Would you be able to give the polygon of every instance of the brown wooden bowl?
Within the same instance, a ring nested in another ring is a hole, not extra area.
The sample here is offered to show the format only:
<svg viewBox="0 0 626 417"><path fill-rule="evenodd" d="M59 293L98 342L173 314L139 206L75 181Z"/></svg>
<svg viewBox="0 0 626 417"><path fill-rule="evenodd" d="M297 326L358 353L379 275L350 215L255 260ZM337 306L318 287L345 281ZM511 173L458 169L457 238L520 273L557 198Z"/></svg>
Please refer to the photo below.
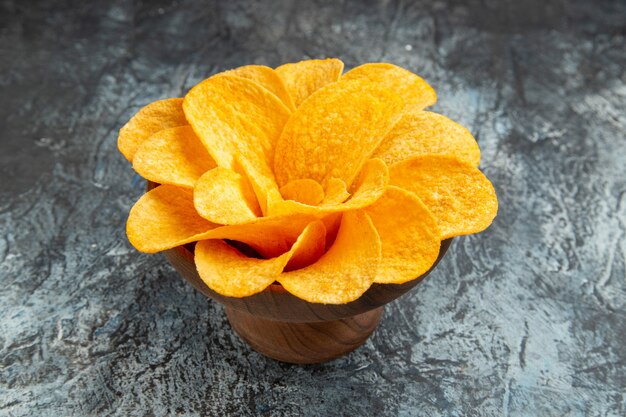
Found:
<svg viewBox="0 0 626 417"><path fill-rule="evenodd" d="M434 269L450 247L452 239L442 241L438 257L430 269L421 276L403 284L374 284L358 299L349 303L338 305L310 303L296 297L289 293L278 283L273 284L263 291L252 296L242 298L226 297L210 289L198 275L195 265L192 244L181 246L165 251L165 256L177 271L196 289L206 296L223 304L230 324L237 334L258 352L264 355L283 362L304 364L325 362L346 354L363 344L378 325L383 311L383 306L399 297L421 282ZM160 185L149 181L147 187L148 191Z"/></svg>
<svg viewBox="0 0 626 417"><path fill-rule="evenodd" d="M225 297L210 289L202 280L196 270L193 254L189 245L176 247L165 252L166 258L183 277L200 292L224 305L229 322L238 335L261 354L283 362L306 364L324 362L341 356L355 349L364 343L378 325L384 305L396 299L421 282L436 266L448 250L452 239L442 241L439 256L429 271L417 278L404 284L374 284L358 299L350 303L338 305L310 303L291 295L279 283L272 284L265 290L252 296L241 298Z"/></svg>

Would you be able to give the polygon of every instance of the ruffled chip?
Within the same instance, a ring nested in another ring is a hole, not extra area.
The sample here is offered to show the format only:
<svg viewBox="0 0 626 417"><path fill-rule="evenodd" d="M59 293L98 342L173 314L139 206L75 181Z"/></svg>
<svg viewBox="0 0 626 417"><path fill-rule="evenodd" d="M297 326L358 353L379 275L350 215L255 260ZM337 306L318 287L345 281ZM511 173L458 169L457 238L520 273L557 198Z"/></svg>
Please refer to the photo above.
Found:
<svg viewBox="0 0 626 417"><path fill-rule="evenodd" d="M498 204L494 188L488 179L476 167L452 157L440 155L422 155L390 166L390 184L403 188L416 194L425 204L437 220L442 240L456 236L480 232L489 226L497 214Z"/></svg>
<svg viewBox="0 0 626 417"><path fill-rule="evenodd" d="M480 150L473 136L466 128L444 116L434 113L420 110L410 109L404 113L403 117L386 136L375 151L374 156L380 158L389 165L415 156L427 154L440 154L452 156L465 161L475 166L480 164Z"/></svg>
<svg viewBox="0 0 626 417"><path fill-rule="evenodd" d="M380 237L382 246L382 256L375 282L384 283L400 284L416 278L428 271L438 257L440 246L440 239L437 221L424 204L411 192L390 185L381 199L366 209Z"/></svg>
<svg viewBox="0 0 626 417"><path fill-rule="evenodd" d="M343 75L342 80L361 80L375 84L379 84L393 91L402 97L408 109L414 109L421 110L436 103L437 98L434 89L420 77L413 73L405 69L392 64L384 63L369 63L357 67L349 71Z"/></svg>
<svg viewBox="0 0 626 417"><path fill-rule="evenodd" d="M318 221L307 226L289 251L277 257L269 259L259 259L247 257L231 246L220 240L205 240L198 243L195 249L195 261L197 270L202 280L213 290L225 296L234 297L244 297L252 295L261 291L275 281L291 259L296 263L310 262L319 251L320 243L324 241L324 225Z"/></svg>
<svg viewBox="0 0 626 417"><path fill-rule="evenodd" d="M291 97L282 79L274 69L260 65L247 65L221 73L224 74L233 75L251 80L256 82L274 94L291 110L295 110L295 106Z"/></svg>
<svg viewBox="0 0 626 417"><path fill-rule="evenodd" d="M191 191L170 185L161 185L143 195L132 208L129 215L126 232L130 243L141 252L153 253L157 252L202 239L207 231L218 226L198 215L193 204L193 197Z"/></svg>
<svg viewBox="0 0 626 417"><path fill-rule="evenodd" d="M155 133L161 130L188 124L182 109L183 98L171 98L151 103L144 107L121 128L118 139L118 148L123 155L132 163L134 154L143 142Z"/></svg>
<svg viewBox="0 0 626 417"><path fill-rule="evenodd" d="M364 163L374 151L382 139L400 118L404 103L395 93L380 85L361 80L333 83L316 92L303 103L287 122L276 146L274 170L278 184L282 186L293 180L307 178L315 180L324 186L330 178L338 178L350 186Z"/></svg>
<svg viewBox="0 0 626 417"><path fill-rule="evenodd" d="M328 84L339 80L344 66L343 62L337 59L325 59L321 60L316 59L312 60L307 60L296 63L290 63L279 66L276 70L284 82L291 96L296 107L297 107L314 92Z"/></svg>
<svg viewBox="0 0 626 417"><path fill-rule="evenodd" d="M141 144L133 158L133 168L143 177L151 181L161 184L171 184L189 188L193 188L197 180L207 171L215 167L215 163L193 131L191 127L187 125L163 130L156 133Z"/></svg>
<svg viewBox="0 0 626 417"><path fill-rule="evenodd" d="M238 224L251 222L262 214L254 192L246 178L234 171L221 167L216 167L203 175L197 182L194 189L194 205L199 215L212 222L219 224Z"/></svg>
<svg viewBox="0 0 626 417"><path fill-rule="evenodd" d="M373 283L380 263L381 251L381 243L377 232L367 214L361 210L344 213L340 229L332 246L317 262L305 268L281 274L277 279L287 291L304 300L313 303L340 304L352 301L360 297Z"/></svg>

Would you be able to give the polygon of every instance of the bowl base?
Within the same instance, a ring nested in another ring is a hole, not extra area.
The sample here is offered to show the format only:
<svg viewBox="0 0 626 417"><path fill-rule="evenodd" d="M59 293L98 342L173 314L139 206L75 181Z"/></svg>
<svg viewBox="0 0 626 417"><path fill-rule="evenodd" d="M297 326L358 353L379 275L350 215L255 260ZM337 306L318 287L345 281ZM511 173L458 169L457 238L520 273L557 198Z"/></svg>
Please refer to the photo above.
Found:
<svg viewBox="0 0 626 417"><path fill-rule="evenodd" d="M266 356L279 361L300 364L308 364L325 362L334 359L350 352L363 344L373 332L379 323L384 307L379 307L361 314L337 320L329 321L300 323L275 321L261 318L227 306L225 308L228 319L235 332L256 351Z"/></svg>

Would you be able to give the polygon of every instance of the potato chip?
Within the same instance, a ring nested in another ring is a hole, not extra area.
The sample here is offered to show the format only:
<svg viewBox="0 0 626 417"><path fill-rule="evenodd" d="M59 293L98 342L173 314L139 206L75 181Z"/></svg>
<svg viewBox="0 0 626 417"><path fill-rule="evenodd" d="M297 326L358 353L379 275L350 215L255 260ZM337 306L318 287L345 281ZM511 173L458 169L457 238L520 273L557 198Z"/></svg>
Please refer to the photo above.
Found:
<svg viewBox="0 0 626 417"><path fill-rule="evenodd" d="M350 199L343 203L327 204L316 206L309 205L295 201L289 200L278 201L271 206L269 211L271 215L310 214L319 217L330 213L357 209L365 207L373 203L382 196L388 183L388 169L382 160L378 159L371 159L365 163L358 179L355 184L355 189Z"/></svg>
<svg viewBox="0 0 626 417"><path fill-rule="evenodd" d="M437 98L434 89L420 77L405 69L392 64L384 63L369 63L357 67L344 74L341 80L364 80L370 84L374 83L379 84L393 91L402 97L405 102L408 109L414 109L421 110L436 103Z"/></svg>
<svg viewBox="0 0 626 417"><path fill-rule="evenodd" d="M128 218L126 231L130 243L141 252L154 253L201 239L204 233L218 226L199 216L194 207L191 190L187 190L171 185L161 185L143 195L132 208Z"/></svg>
<svg viewBox="0 0 626 417"><path fill-rule="evenodd" d="M440 248L440 239L437 221L424 204L413 193L390 185L383 196L375 203L365 210L370 217L381 239L382 251L381 262L375 282L384 283L400 284L415 279L430 269L438 256Z"/></svg>
<svg viewBox="0 0 626 417"><path fill-rule="evenodd" d="M233 75L251 80L256 82L271 92L279 98L288 109L295 110L295 106L291 97L282 79L275 70L269 67L260 65L246 65L220 74Z"/></svg>
<svg viewBox="0 0 626 417"><path fill-rule="evenodd" d="M161 184L171 184L189 188L193 188L197 180L207 171L215 167L215 163L189 125L166 129L156 133L142 143L133 157L133 168L145 179Z"/></svg>
<svg viewBox="0 0 626 417"><path fill-rule="evenodd" d="M340 229L332 246L317 262L307 267L293 271L280 274L277 279L288 292L306 301L314 303L337 304L347 303L358 298L371 286L376 276L381 255L381 243L377 232L367 214L361 210L344 213Z"/></svg>
<svg viewBox="0 0 626 417"><path fill-rule="evenodd" d="M298 215L279 217L260 217L248 224L223 226L212 223L199 216L193 204L193 196L191 191L170 185L161 185L143 195L131 210L127 224L127 232L129 240L134 247L143 252L154 253L188 243L206 239L226 239L240 241L250 246L265 258L276 257L288 251L307 225L317 220L313 216ZM332 229L334 220L322 220Z"/></svg>
<svg viewBox="0 0 626 417"><path fill-rule="evenodd" d="M201 239L226 239L238 241L248 245L265 258L272 258L281 255L289 250L307 225L318 220L312 216L300 215L291 215L293 216L271 217L260 217L252 222L246 224L223 226L213 229L201 236ZM325 224L327 223L332 232L333 222L322 219Z"/></svg>
<svg viewBox="0 0 626 417"><path fill-rule="evenodd" d="M237 172L242 172L248 179L257 197L259 205L264 216L269 216L269 207L275 202L283 200L273 174L269 176L266 172L262 172L256 167L254 162L246 160L242 161L237 160L235 164Z"/></svg>
<svg viewBox="0 0 626 417"><path fill-rule="evenodd" d="M324 198L324 191L321 185L316 181L309 179L301 179L292 181L281 188L280 192L285 200L292 200L306 205L317 206Z"/></svg>
<svg viewBox="0 0 626 417"><path fill-rule="evenodd" d="M275 144L290 114L289 109L273 94L255 82L239 77L222 75L218 77L212 77L193 87L184 98L183 107L185 114L191 125L219 166L232 169L237 158L254 162L271 167Z"/></svg>
<svg viewBox="0 0 626 417"><path fill-rule="evenodd" d="M469 131L446 117L422 110L436 101L435 91L417 75L395 65L379 63L361 65L341 77L343 63L335 58L286 64L275 69L253 64L212 76L191 89L184 99L163 100L144 107L121 129L117 146L142 176L161 185L146 193L131 210L127 225L128 240L140 251L155 252L194 242L197 271L210 288L224 296L243 297L258 293L277 280L291 294L311 303L344 304L359 298L373 283L401 284L424 275L437 260L442 239L484 230L497 214L498 204L493 186L478 169L480 149Z"/></svg>
<svg viewBox="0 0 626 417"><path fill-rule="evenodd" d="M272 170L275 144L291 112L275 95L255 82L236 76L223 75L218 77L212 77L195 86L185 97L183 107L186 116L194 130L219 166L236 170L237 160L251 180L255 180L254 186L261 184L264 189L275 183ZM265 210L265 194L255 187L262 209ZM279 188L273 185L277 194Z"/></svg>
<svg viewBox="0 0 626 417"><path fill-rule="evenodd" d="M321 221L324 223L326 231L326 242L325 249L328 250L332 245L336 238L338 231L340 227L343 214L342 212L335 212L321 217Z"/></svg>
<svg viewBox="0 0 626 417"><path fill-rule="evenodd" d="M294 249L292 255L284 270L289 271L300 269L308 266L314 263L322 256L325 251L326 241L326 229L323 222L317 221L309 224L297 241L294 245Z"/></svg>
<svg viewBox="0 0 626 417"><path fill-rule="evenodd" d="M291 249L287 252L277 257L269 259L259 259L247 257L231 246L220 240L205 240L198 243L195 249L195 262L198 273L207 286L222 295L232 297L246 297L262 291L274 281L292 258L299 262L308 262L318 249L320 240L323 241L324 233L324 225L318 221L307 226Z"/></svg>
<svg viewBox="0 0 626 417"><path fill-rule="evenodd" d="M199 275L207 286L221 295L231 297L246 297L262 291L274 281L284 268L290 258L290 253L286 253L278 257L270 259L259 259L247 257L233 247L220 240L205 240L197 243L195 249L195 263Z"/></svg>
<svg viewBox="0 0 626 417"><path fill-rule="evenodd" d="M382 139L400 118L404 103L397 95L379 84L370 83L366 79L333 83L319 90L308 98L297 110L288 121L276 145L274 170L277 181L280 186L297 179L310 178L325 186L328 180L333 177L343 180L349 187L364 163L374 151Z"/></svg>
<svg viewBox="0 0 626 417"><path fill-rule="evenodd" d="M425 204L437 220L441 235L441 240L456 236L480 232L488 227L497 214L498 204L494 188L488 179L476 167L450 156L432 154L415 157L391 166L390 171L390 184L403 188L416 194Z"/></svg>
<svg viewBox="0 0 626 417"><path fill-rule="evenodd" d="M324 198L321 204L324 205L335 205L343 202L350 197L350 193L347 191L347 187L344 181L338 178L332 177L327 181L326 187L324 191Z"/></svg>
<svg viewBox="0 0 626 417"><path fill-rule="evenodd" d="M161 130L179 126L187 125L188 123L182 110L183 99L179 98L171 98L151 103L144 107L121 128L118 139L118 148L123 155L131 162L139 146L147 139L155 133Z"/></svg>
<svg viewBox="0 0 626 417"><path fill-rule="evenodd" d="M328 84L339 80L344 66L343 62L337 59L316 59L312 60L307 60L296 63L290 63L277 67L276 71L280 76L288 89L295 105L297 107L314 92Z"/></svg>
<svg viewBox="0 0 626 417"><path fill-rule="evenodd" d="M428 154L440 154L452 156L465 161L475 166L480 164L480 150L476 141L470 132L459 124L440 114L414 109L408 109L401 119L386 136L375 151L373 156L380 158L389 165L399 162L413 156Z"/></svg>
<svg viewBox="0 0 626 417"><path fill-rule="evenodd" d="M221 167L217 167L203 174L196 183L193 193L195 207L199 215L215 224L238 224L247 223L259 217L261 213L254 191L246 178L234 171Z"/></svg>

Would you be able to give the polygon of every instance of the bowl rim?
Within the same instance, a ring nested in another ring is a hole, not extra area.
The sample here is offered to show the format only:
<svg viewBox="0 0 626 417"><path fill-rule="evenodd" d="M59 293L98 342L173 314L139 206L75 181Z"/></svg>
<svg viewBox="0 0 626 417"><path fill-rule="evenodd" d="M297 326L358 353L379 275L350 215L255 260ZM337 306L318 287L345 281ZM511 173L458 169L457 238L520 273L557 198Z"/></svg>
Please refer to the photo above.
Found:
<svg viewBox="0 0 626 417"><path fill-rule="evenodd" d="M182 277L197 290L207 297L222 303L227 309L232 308L264 319L287 322L321 322L351 317L380 307L402 296L425 279L436 267L448 250L453 239L449 238L441 242L440 251L436 260L428 271L414 279L401 284L390 284L374 283L357 299L344 304L330 304L312 303L299 298L290 293L279 284L267 287L261 292L242 298L224 296L211 289L200 277L195 266L194 255L188 248L180 246L164 251L166 258Z"/></svg>
<svg viewBox="0 0 626 417"><path fill-rule="evenodd" d="M198 274L195 264L194 253L188 248L196 242L176 247L163 251L170 264L197 290L207 297L216 300L228 308L232 308L270 320L292 322L321 322L349 317L378 308L398 298L423 281L437 266L452 244L453 237L440 241L440 249L436 260L426 272L415 278L401 284L373 283L358 299L342 304L325 304L308 302L288 292L280 283L274 282L260 292L246 297L230 297L221 295L208 287ZM147 180L147 191L161 185Z"/></svg>
<svg viewBox="0 0 626 417"><path fill-rule="evenodd" d="M400 284L390 283L373 283L372 286L377 285L383 285L402 286L424 278L432 272L443 257L447 252L452 242L453 238L449 238L441 241L438 257L428 270L421 275L406 282ZM195 265L195 255L188 247L189 243L170 249L179 251L187 260ZM275 281L262 291L268 291L291 294L279 282ZM238 297L228 297L231 298L240 298ZM196 242L192 242L194 245Z"/></svg>

